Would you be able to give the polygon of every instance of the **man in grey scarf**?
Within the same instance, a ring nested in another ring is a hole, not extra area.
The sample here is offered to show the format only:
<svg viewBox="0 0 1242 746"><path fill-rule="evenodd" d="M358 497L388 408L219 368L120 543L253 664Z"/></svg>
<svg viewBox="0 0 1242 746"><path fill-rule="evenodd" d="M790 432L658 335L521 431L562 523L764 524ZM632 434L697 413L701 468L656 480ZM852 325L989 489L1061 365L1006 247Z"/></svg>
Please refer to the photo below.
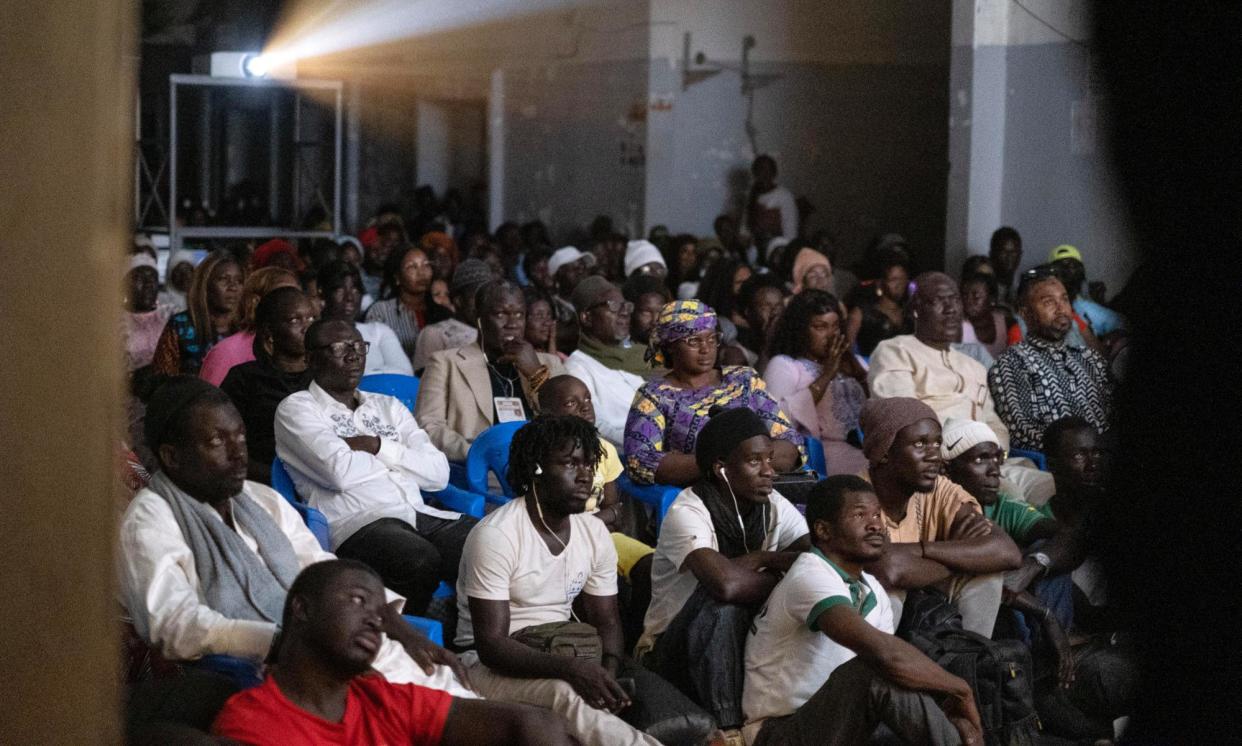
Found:
<svg viewBox="0 0 1242 746"><path fill-rule="evenodd" d="M144 433L161 467L148 487L136 495L122 518L118 556L121 596L138 635L168 660L187 661L216 653L261 662L272 647L289 587L301 568L334 556L322 550L293 507L271 488L245 480L248 457L243 420L225 393L195 377L173 377L151 396ZM454 655L431 643L406 624L386 625L387 638L373 666L394 682L411 682L448 691L456 696L471 696L454 673L461 666Z"/></svg>

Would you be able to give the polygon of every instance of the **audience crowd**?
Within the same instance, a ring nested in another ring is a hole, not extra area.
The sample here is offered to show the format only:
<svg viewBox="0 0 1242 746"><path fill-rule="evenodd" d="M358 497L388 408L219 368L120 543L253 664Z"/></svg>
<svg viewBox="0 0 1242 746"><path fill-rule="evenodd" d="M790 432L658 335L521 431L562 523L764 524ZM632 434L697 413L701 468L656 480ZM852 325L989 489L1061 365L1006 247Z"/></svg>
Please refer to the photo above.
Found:
<svg viewBox="0 0 1242 746"><path fill-rule="evenodd" d="M905 238L893 232L873 239L854 268L840 266L833 236L805 230L805 209L777 179L777 162L761 155L741 215L721 215L706 238L655 227L646 237L628 237L600 216L574 245L555 246L542 222L504 223L492 233L422 192L414 213L384 205L356 238L196 247L172 252L162 286L151 241L139 236L128 260L121 330L130 381L123 478L133 494L119 525L118 569L129 656L128 736L131 742L550 744L860 744L884 738L915 744L1022 743L1022 732L1050 743L1112 743L1129 712L1136 666L1116 625L1089 540L1106 477L1114 385L1123 374L1126 320L1100 297L1084 297L1087 252L1066 244L1050 249L1045 263L1022 272L1023 238L1010 226L996 230L987 256L970 256L957 277L914 264ZM950 641L1022 678L1033 705L1026 720L944 651Z"/></svg>

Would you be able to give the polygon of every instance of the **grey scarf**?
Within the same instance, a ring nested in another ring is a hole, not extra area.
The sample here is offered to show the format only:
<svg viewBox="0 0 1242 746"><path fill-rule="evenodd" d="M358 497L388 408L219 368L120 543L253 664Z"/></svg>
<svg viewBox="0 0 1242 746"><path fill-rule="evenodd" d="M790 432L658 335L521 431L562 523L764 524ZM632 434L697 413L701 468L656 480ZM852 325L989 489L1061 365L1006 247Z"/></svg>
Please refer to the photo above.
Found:
<svg viewBox="0 0 1242 746"><path fill-rule="evenodd" d="M193 554L200 587L199 595L203 603L228 618L280 623L287 592L299 571L299 562L288 539L270 516L242 491L230 499L233 521L257 541L258 557L240 536L215 514L211 506L190 496L161 471L152 477L148 486L168 502L180 529Z"/></svg>

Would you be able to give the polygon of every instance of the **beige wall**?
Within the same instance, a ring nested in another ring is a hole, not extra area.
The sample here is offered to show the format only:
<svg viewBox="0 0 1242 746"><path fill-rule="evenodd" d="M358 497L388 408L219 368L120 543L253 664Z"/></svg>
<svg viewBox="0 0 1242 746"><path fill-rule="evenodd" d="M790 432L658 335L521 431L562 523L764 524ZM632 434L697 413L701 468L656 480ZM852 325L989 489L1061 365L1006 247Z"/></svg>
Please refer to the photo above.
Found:
<svg viewBox="0 0 1242 746"><path fill-rule="evenodd" d="M117 742L118 644L111 552L116 516L117 481L113 471L113 448L118 428L121 381L117 329L123 248L132 189L131 138L136 4L129 0L5 2L0 13L0 250L6 264L0 275L0 446L4 512L0 548L0 667L4 674L0 744Z"/></svg>

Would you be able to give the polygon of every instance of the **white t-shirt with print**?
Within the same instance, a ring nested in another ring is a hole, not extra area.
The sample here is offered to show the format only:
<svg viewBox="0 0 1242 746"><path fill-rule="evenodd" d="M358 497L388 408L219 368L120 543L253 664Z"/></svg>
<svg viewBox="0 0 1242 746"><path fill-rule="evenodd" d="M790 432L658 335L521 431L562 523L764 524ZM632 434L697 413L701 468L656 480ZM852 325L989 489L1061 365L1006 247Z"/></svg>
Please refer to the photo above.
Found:
<svg viewBox="0 0 1242 746"><path fill-rule="evenodd" d="M701 548L719 550L715 530L707 507L691 488L685 488L671 505L662 524L652 564L652 599L645 617L644 632L636 646L636 655L640 655L654 646L655 640L669 625L698 587L699 581L683 563L689 554ZM782 551L809 532L805 519L791 503L776 491L770 497L769 525L763 545L754 550Z"/></svg>
<svg viewBox="0 0 1242 746"><path fill-rule="evenodd" d="M894 632L893 612L888 595L874 577L864 572L859 594L854 596L841 572L816 550L801 554L771 593L766 604L753 620L746 644L743 710L748 722L792 714L820 689L835 669L855 656L853 651L831 639L814 625L823 612L837 604L846 604L865 612L864 619L876 629L890 634Z"/></svg>
<svg viewBox="0 0 1242 746"><path fill-rule="evenodd" d="M611 596L617 593L617 553L604 522L584 513L570 516L570 537L566 548L555 556L540 536L527 512L525 498L517 498L486 516L470 533L464 545L456 588L459 617L455 642L461 646L473 645L474 638L468 598L508 601L510 613L509 634L533 625L570 620L573 600L582 592L598 596Z"/></svg>

